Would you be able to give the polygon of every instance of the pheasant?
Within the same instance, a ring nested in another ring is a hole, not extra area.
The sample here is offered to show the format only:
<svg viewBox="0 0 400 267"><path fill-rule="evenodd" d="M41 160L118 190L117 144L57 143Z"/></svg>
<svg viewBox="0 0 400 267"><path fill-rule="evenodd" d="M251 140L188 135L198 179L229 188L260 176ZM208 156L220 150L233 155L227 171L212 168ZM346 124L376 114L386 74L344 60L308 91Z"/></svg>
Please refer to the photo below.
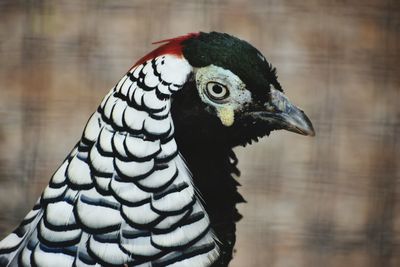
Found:
<svg viewBox="0 0 400 267"><path fill-rule="evenodd" d="M231 260L235 241L235 224L241 217L236 208L236 204L245 201L236 189L239 185L232 176L239 173L233 148L257 140L275 130L283 129L304 135L315 135L312 124L304 112L292 104L284 94L274 68L258 50L248 43L225 33L212 32L208 33L201 32L161 41L160 46L139 60L109 92L87 122L81 138L54 174L39 199L17 228L0 242L0 266L68 267L73 266L227 266Z"/></svg>

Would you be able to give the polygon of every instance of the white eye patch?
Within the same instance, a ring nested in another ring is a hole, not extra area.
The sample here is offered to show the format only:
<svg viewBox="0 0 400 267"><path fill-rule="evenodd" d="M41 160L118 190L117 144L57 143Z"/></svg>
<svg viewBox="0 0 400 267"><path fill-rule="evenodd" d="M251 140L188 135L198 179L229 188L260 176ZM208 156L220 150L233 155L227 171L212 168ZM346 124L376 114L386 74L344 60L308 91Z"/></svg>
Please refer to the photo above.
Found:
<svg viewBox="0 0 400 267"><path fill-rule="evenodd" d="M240 78L229 70L214 65L210 65L206 67L195 69L195 77L197 89L201 100L208 105L214 107L223 125L230 126L234 123L235 112L243 108L246 103L250 103L252 99L250 91L246 89L245 85ZM218 84L222 86L225 91L225 89L229 92L224 92L225 97L217 98L215 94L210 94L210 85Z"/></svg>

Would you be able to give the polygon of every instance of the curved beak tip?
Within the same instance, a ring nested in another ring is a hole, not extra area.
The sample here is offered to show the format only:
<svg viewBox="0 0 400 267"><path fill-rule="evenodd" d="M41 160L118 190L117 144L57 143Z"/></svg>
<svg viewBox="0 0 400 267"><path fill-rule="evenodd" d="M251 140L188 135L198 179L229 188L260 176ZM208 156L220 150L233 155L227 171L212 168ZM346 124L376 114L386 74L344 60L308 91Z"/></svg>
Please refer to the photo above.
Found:
<svg viewBox="0 0 400 267"><path fill-rule="evenodd" d="M299 129L302 133L303 134L309 136L315 136L315 131L313 125L311 121L303 111L301 111L302 115L298 121L297 120L298 124L295 126L299 127Z"/></svg>
<svg viewBox="0 0 400 267"><path fill-rule="evenodd" d="M285 116L287 128L286 129L293 132L304 135L309 136L315 136L315 131L311 121L303 111L299 109L294 109L295 112L290 113L292 114L286 114L290 116Z"/></svg>
<svg viewBox="0 0 400 267"><path fill-rule="evenodd" d="M307 129L302 128L304 129L299 129L299 131L297 133L307 136L311 136L311 137L315 136L315 131L312 125L309 126L312 126L307 128Z"/></svg>

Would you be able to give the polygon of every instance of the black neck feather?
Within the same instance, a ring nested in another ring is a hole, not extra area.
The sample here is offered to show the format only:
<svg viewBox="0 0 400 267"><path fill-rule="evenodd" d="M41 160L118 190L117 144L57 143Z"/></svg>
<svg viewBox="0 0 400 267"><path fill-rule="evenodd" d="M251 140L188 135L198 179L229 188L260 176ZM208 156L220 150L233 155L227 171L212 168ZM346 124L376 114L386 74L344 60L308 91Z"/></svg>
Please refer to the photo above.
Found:
<svg viewBox="0 0 400 267"><path fill-rule="evenodd" d="M235 224L241 217L236 208L236 204L244 201L237 189L239 185L237 181L231 176L234 174L239 175L239 171L236 166L237 160L232 148L214 136L218 136L217 128L213 128L211 120L208 114L204 113L204 109L199 102L194 100L199 97L191 94L198 93L192 88L184 88L181 94L177 94L174 98L171 111L175 127L175 136L179 151L183 156L187 162L189 168L193 175L194 183L200 194L203 199L205 208L211 220L212 227L221 243L221 258L212 266L227 266L232 258L233 247L235 243L235 233L236 229Z"/></svg>

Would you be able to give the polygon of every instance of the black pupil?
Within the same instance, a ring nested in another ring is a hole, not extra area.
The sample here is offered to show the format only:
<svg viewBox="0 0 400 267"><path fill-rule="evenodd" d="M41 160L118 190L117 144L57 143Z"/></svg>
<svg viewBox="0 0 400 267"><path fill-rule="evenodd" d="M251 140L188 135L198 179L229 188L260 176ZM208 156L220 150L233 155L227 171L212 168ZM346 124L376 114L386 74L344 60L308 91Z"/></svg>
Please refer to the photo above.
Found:
<svg viewBox="0 0 400 267"><path fill-rule="evenodd" d="M219 85L218 84L214 84L212 88L213 92L218 95L222 93L223 92L223 88Z"/></svg>

